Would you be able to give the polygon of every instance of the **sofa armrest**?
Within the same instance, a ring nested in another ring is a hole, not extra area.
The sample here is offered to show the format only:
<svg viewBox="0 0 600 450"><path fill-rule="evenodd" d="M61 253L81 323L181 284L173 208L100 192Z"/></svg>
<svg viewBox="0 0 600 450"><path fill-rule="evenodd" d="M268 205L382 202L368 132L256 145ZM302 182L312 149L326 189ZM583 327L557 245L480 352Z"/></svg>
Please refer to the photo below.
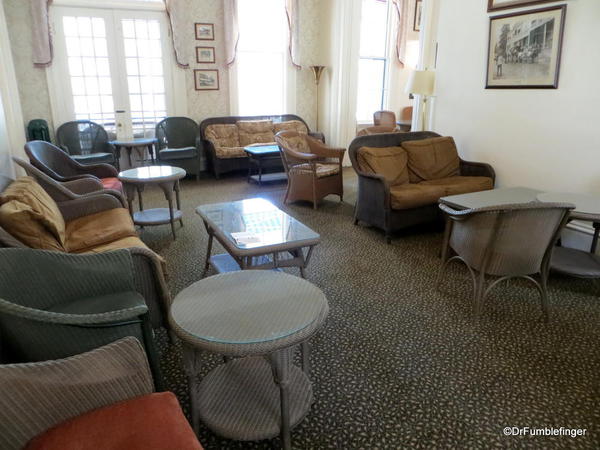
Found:
<svg viewBox="0 0 600 450"><path fill-rule="evenodd" d="M100 193L98 194L83 196L76 199L58 203L58 206L65 221L67 222L83 216L90 215L107 210L117 208L123 208L122 202L115 196L109 193Z"/></svg>
<svg viewBox="0 0 600 450"><path fill-rule="evenodd" d="M358 174L359 184L359 199L368 202L371 208L374 208L386 210L390 210L390 187L388 182L382 175L376 174L370 174L362 172Z"/></svg>
<svg viewBox="0 0 600 450"><path fill-rule="evenodd" d="M320 141L324 144L325 144L325 138L324 133L320 132L309 132L308 135Z"/></svg>
<svg viewBox="0 0 600 450"><path fill-rule="evenodd" d="M494 183L495 181L495 172L492 166L486 163L479 162L467 161L460 159L460 176L483 176L491 178Z"/></svg>
<svg viewBox="0 0 600 450"><path fill-rule="evenodd" d="M134 268L134 282L137 290L145 299L149 309L149 317L153 328L163 327L168 328L168 314L172 299L167 284L166 272L163 261L153 252L145 248L137 247L133 247L128 249L132 257Z"/></svg>

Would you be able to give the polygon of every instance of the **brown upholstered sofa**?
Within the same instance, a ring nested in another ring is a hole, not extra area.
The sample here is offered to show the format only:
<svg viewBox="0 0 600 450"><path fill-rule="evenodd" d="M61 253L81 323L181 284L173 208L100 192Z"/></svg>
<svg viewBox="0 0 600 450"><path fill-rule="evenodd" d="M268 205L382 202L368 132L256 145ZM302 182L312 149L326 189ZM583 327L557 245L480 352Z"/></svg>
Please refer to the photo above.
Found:
<svg viewBox="0 0 600 450"><path fill-rule="evenodd" d="M105 192L100 192L96 195L89 195L63 202L55 202L32 177L21 177L14 181L7 177L0 176L0 247L12 247L31 248L72 253L97 253L126 248L130 251L135 264L136 286L147 302L153 328L165 326L170 299L165 280L163 259L151 250L140 240L128 211L118 197Z"/></svg>
<svg viewBox="0 0 600 450"><path fill-rule="evenodd" d="M219 178L220 174L248 168L248 160L243 147L255 144L269 144L276 145L274 137L279 131L289 130L311 135L324 142L323 133L312 133L303 119L298 116L290 114L285 115L263 116L238 116L216 117L203 120L200 124L200 132L203 146L208 159L208 163L216 178ZM268 168L275 165L281 168L281 161L265 161L263 167Z"/></svg>
<svg viewBox="0 0 600 450"><path fill-rule="evenodd" d="M369 135L355 138L350 145L349 154L353 167L358 175L358 196L355 208L354 220L356 225L359 221L384 229L389 244L392 232L417 224L439 220L442 216L438 207L438 199L444 196L493 189L495 180L495 172L491 166L484 163L470 162L460 159L453 139L430 132L409 132Z"/></svg>

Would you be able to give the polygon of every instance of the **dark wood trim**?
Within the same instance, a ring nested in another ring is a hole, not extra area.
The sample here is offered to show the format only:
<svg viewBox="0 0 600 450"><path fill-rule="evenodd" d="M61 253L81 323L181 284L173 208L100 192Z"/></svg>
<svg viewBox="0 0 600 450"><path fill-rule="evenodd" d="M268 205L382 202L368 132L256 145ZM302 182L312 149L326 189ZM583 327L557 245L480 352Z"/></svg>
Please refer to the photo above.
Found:
<svg viewBox="0 0 600 450"><path fill-rule="evenodd" d="M215 39L214 24L210 23L195 23L194 26L195 38L196 40L207 41L214 41ZM212 37L210 38L205 38L199 37L197 32L198 28L199 25L206 26L210 26L212 31Z"/></svg>
<svg viewBox="0 0 600 450"><path fill-rule="evenodd" d="M199 91L212 90L219 90L220 88L219 77L219 73L218 69L194 69L194 80L195 90ZM216 74L216 87L212 88L200 87L198 85L196 74L198 72L215 72Z"/></svg>
<svg viewBox="0 0 600 450"><path fill-rule="evenodd" d="M422 0L416 0L415 2L415 6L413 24L413 31L420 32L420 28L421 24L420 21L417 25L417 15L420 3L422 8ZM422 15L421 13L421 17L422 19Z"/></svg>
<svg viewBox="0 0 600 450"><path fill-rule="evenodd" d="M196 46L195 48L196 54L196 62L200 64L208 64L215 63L215 47L200 46ZM200 61L199 56L199 50L201 49L211 49L212 51L212 60L208 61Z"/></svg>
<svg viewBox="0 0 600 450"><path fill-rule="evenodd" d="M486 72L485 89L557 89L561 64L562 46L564 32L567 4L532 10L521 11L490 17L488 39L488 49L486 63ZM538 13L552 10L560 10L561 14L560 19L561 21L558 33L558 46L557 50L555 71L553 83L548 85L489 85L489 76L491 49L491 41L492 23L494 20Z"/></svg>
<svg viewBox="0 0 600 450"><path fill-rule="evenodd" d="M551 2L558 0L514 0L509 3L505 4L501 6L494 6L494 0L488 0L488 5L487 10L488 12L497 11L505 9L521 8L522 7Z"/></svg>

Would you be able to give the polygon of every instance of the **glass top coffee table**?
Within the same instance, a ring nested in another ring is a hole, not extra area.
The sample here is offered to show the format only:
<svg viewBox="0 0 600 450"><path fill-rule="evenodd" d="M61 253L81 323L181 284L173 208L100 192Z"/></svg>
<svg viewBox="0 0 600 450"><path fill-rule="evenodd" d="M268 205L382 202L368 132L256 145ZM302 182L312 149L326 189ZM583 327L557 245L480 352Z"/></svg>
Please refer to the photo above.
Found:
<svg viewBox="0 0 600 450"><path fill-rule="evenodd" d="M280 209L267 200L260 198L253 198L234 202L203 205L196 208L196 212L202 219L209 236L204 271L205 275L211 265L219 273L247 269L274 269L284 267L298 267L303 278L314 247L320 242L320 235ZM228 254L210 256L214 237L224 247Z"/></svg>
<svg viewBox="0 0 600 450"><path fill-rule="evenodd" d="M278 145L255 145L244 147L244 150L248 156L249 164L247 181L253 180L260 185L264 182L274 182L287 180L287 176L285 172L276 172L263 174L263 169L266 168L276 167L281 168L282 162ZM257 169L257 174L252 174L252 169L255 165Z"/></svg>

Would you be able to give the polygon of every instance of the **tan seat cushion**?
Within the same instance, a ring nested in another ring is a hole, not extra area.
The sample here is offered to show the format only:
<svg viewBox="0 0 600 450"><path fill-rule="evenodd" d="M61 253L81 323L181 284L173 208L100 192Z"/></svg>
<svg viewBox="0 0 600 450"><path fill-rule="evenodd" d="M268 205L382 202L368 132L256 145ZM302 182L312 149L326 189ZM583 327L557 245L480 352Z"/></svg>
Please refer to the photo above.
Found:
<svg viewBox="0 0 600 450"><path fill-rule="evenodd" d="M78 218L71 221L66 224L66 232L67 236L66 245L67 251L72 252L82 252L127 237L137 237L137 233L130 215L127 209L123 208L115 208L94 214Z"/></svg>
<svg viewBox="0 0 600 450"><path fill-rule="evenodd" d="M273 124L273 130L275 134L281 131L295 131L301 134L308 134L308 129L306 125L302 122L298 120L290 120Z"/></svg>
<svg viewBox="0 0 600 450"><path fill-rule="evenodd" d="M316 172L317 178L322 178L339 173L339 164L316 163ZM311 174L312 170L309 163L294 165L292 171L296 173Z"/></svg>
<svg viewBox="0 0 600 450"><path fill-rule="evenodd" d="M0 226L9 234L24 244L32 248L38 249L60 251L65 251L64 246L40 219L40 215L34 211L30 206L17 200L10 200L0 206Z"/></svg>
<svg viewBox="0 0 600 450"><path fill-rule="evenodd" d="M421 185L438 186L444 189L444 194L441 196L454 195L493 189L493 181L490 177L474 176L453 176L455 177L443 178L434 180L424 181L418 184Z"/></svg>
<svg viewBox="0 0 600 450"><path fill-rule="evenodd" d="M236 124L238 128L239 138L239 145L243 147L255 143L268 143L274 141L273 124L272 120L259 120L255 121L238 121Z"/></svg>
<svg viewBox="0 0 600 450"><path fill-rule="evenodd" d="M416 183L426 180L431 180L445 178L459 175L460 161L454 141L452 137L439 137L428 139L402 142L402 147L408 152L408 160L409 178L411 183Z"/></svg>
<svg viewBox="0 0 600 450"><path fill-rule="evenodd" d="M247 157L243 147L216 147L215 145L215 150L217 158L224 159L232 158Z"/></svg>
<svg viewBox="0 0 600 450"><path fill-rule="evenodd" d="M17 201L26 205L31 209L28 215L45 227L63 246L65 241L65 223L63 217L57 204L37 182L32 177L26 176L19 178L10 184L0 195L0 204L12 201Z"/></svg>
<svg viewBox="0 0 600 450"><path fill-rule="evenodd" d="M214 124L207 126L204 133L206 139L212 142L215 147L240 147L239 139L238 128L235 124Z"/></svg>
<svg viewBox="0 0 600 450"><path fill-rule="evenodd" d="M439 186L407 183L407 184L392 186L390 190L391 209L402 210L416 208L437 203L440 197L444 196L444 188Z"/></svg>
<svg viewBox="0 0 600 450"><path fill-rule="evenodd" d="M359 167L363 172L382 175L388 182L391 186L405 184L409 182L409 177L407 164L408 160L407 152L401 147L361 147L358 152L357 156Z"/></svg>

